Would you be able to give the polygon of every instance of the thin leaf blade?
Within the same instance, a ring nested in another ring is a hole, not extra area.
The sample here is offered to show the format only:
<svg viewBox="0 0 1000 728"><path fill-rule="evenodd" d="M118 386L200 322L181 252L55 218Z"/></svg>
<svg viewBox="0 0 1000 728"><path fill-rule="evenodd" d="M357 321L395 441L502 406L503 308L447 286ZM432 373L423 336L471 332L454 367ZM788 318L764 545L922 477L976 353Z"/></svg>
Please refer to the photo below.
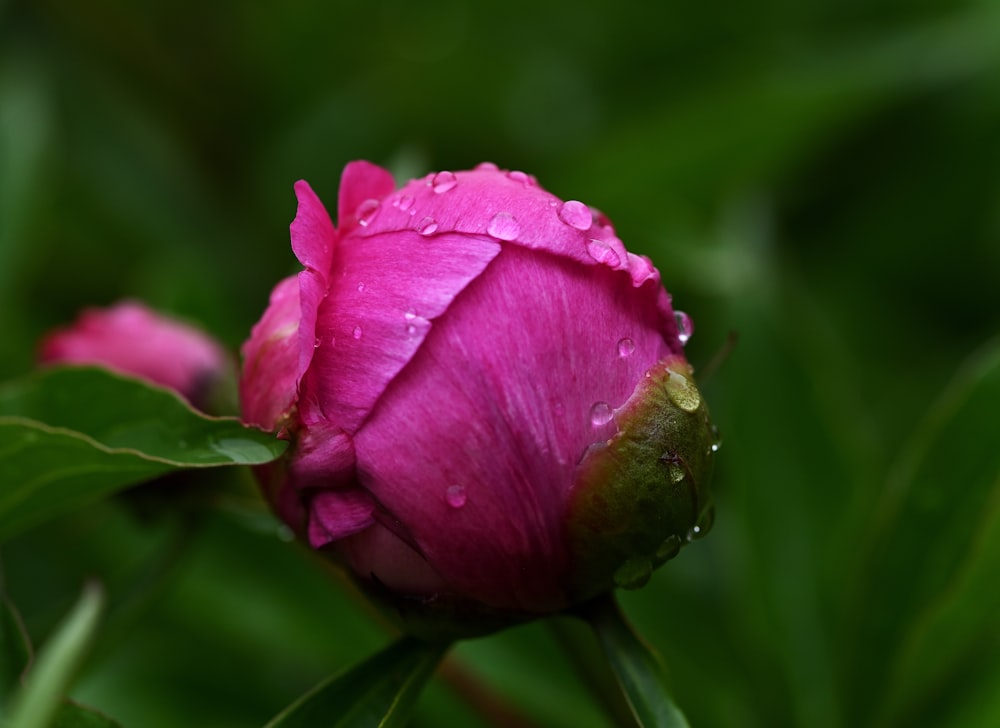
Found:
<svg viewBox="0 0 1000 728"><path fill-rule="evenodd" d="M92 640L104 602L103 592L94 584L87 586L74 608L58 627L55 633L41 649L32 668L25 678L23 687L13 698L9 713L5 715L7 728L44 728L50 725L62 708L62 700L69 688Z"/></svg>
<svg viewBox="0 0 1000 728"><path fill-rule="evenodd" d="M405 725L414 704L422 689L447 650L449 645L426 643L408 638L404 638L369 659L346 671L333 676L303 696L268 723L264 728L313 728L318 725L340 728L356 728L375 726L386 728Z"/></svg>

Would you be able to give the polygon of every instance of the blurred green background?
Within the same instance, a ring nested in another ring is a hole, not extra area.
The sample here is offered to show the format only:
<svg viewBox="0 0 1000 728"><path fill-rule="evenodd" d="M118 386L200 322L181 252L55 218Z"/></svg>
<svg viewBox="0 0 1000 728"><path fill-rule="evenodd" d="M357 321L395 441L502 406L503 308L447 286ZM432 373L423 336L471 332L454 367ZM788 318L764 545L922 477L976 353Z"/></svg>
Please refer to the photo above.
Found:
<svg viewBox="0 0 1000 728"><path fill-rule="evenodd" d="M651 255L675 301L697 324L688 357L704 370L734 332L739 343L704 386L725 440L716 474L717 518L714 530L656 575L649 588L623 596L626 611L668 660L677 699L695 726L1000 726L1000 591L993 577L1000 566L999 394L994 375L967 398L945 393L956 371L1000 331L1000 3L990 0L760 0L754 3L648 2L294 1L283 3L0 0L0 379L30 370L38 336L89 306L134 296L203 325L236 350L262 311L272 284L297 267L287 242L295 179L307 178L332 208L344 162L362 157L389 166L399 178L489 162L533 173L552 192L601 207L631 249ZM120 498L33 530L3 547L4 582L40 642L92 576L107 584L112 613L74 694L131 726L259 726L320 678L386 644L392 633L249 505L142 519ZM418 707L418 725L613 726L547 626L536 624L463 645Z"/></svg>

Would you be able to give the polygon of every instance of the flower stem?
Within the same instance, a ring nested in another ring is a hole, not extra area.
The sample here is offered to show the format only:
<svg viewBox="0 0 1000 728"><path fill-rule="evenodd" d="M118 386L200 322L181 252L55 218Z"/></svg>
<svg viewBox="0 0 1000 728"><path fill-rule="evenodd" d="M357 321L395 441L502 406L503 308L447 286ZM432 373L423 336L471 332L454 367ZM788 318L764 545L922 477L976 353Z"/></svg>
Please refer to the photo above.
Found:
<svg viewBox="0 0 1000 728"><path fill-rule="evenodd" d="M637 725L643 728L688 728L689 724L681 711L673 702L668 692L665 668L657 653L635 633L625 618L613 596L609 593L590 602L580 610L580 614L588 621L595 632L618 682L620 688L627 701Z"/></svg>

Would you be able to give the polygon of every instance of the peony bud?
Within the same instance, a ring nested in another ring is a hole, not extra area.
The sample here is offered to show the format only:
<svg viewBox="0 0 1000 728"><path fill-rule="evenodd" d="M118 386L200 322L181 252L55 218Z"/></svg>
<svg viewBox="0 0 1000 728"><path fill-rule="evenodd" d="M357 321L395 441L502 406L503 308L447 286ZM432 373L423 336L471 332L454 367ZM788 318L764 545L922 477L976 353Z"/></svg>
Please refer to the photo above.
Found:
<svg viewBox="0 0 1000 728"><path fill-rule="evenodd" d="M197 406L204 406L213 384L229 373L229 358L220 345L206 333L173 319L165 317L134 301L123 301L105 309L90 308L83 311L73 325L50 333L43 340L39 348L40 363L99 365L120 373L133 376L176 391Z"/></svg>
<svg viewBox="0 0 1000 728"><path fill-rule="evenodd" d="M713 430L682 350L690 326L683 314L676 315L649 259L627 252L605 216L577 201L561 202L526 175L485 164L466 172L438 172L396 190L389 172L366 162L353 162L344 169L338 201L338 229L306 182L297 182L298 213L291 226L292 247L305 270L277 284L266 311L243 348L244 364L240 387L244 419L293 441L285 460L257 471L278 515L313 546L343 561L363 585L399 609L411 630L424 634L484 632L514 621L561 611L618 586L635 587L708 523Z"/></svg>

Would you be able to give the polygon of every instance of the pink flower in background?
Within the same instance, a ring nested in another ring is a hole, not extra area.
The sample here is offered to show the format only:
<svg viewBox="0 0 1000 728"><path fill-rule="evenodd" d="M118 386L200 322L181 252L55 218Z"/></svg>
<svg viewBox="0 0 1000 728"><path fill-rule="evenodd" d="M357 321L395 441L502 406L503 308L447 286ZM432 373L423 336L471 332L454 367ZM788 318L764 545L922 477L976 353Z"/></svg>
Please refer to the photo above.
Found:
<svg viewBox="0 0 1000 728"><path fill-rule="evenodd" d="M367 162L353 162L344 169L338 200L338 228L308 183L297 182L298 213L291 227L292 248L305 270L277 284L266 311L243 348L244 364L240 387L244 420L293 440L286 460L258 470L278 514L316 549L325 549L346 563L359 580L405 612L480 613L515 618L555 612L618 585L638 586L692 534L707 527L712 428L682 350L690 322L675 311L650 260L627 251L604 216L578 201L563 202L537 185L534 177L484 164L467 172L437 172L396 189L390 173Z"/></svg>
<svg viewBox="0 0 1000 728"><path fill-rule="evenodd" d="M137 377L174 390L196 405L202 401L213 379L224 375L229 365L228 356L220 345L207 334L189 325L157 313L136 301L123 301L104 309L94 308L85 309L71 326L51 332L42 341L39 350L40 363L58 364L99 365L120 373Z"/></svg>

